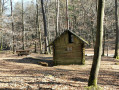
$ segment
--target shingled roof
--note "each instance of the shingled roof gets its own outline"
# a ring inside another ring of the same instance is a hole
[[[48,46],[54,45],[52,44],[65,33],[69,32],[75,36],[86,44],[89,45],[89,43],[81,37],[72,31],[70,30],[66,30],[63,32],[52,41]]]

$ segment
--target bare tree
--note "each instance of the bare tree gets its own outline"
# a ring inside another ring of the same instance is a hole
[[[46,24],[46,18],[44,8],[44,4],[43,0],[41,0],[42,13],[43,17],[44,29],[44,37],[45,49],[45,55],[47,52],[47,24],[46,26],[47,22]]]
[[[11,6],[11,12],[12,24],[12,32],[13,38],[12,36],[13,42],[12,47],[13,53],[13,55],[15,51],[14,42],[14,27],[13,14],[13,9],[12,0],[10,0]]]
[[[2,29],[2,1],[0,0],[0,29]],[[0,47],[0,50],[2,50],[2,42],[1,42],[1,47]],[[2,37],[2,35],[1,36]],[[2,38],[1,38],[2,39]],[[2,41],[2,40],[1,40]]]
[[[22,45],[23,43],[22,47],[23,51],[25,49],[24,44],[24,7],[23,0],[22,1]]]
[[[38,30],[39,26],[38,17],[39,16],[38,13],[39,13],[38,8],[38,0],[36,0],[36,39],[38,36]]]
[[[94,54],[92,67],[91,70],[89,79],[88,84],[88,86],[93,86],[91,85],[96,86],[97,86],[97,81],[100,65],[102,51],[102,47],[103,33],[103,24],[104,12],[105,0],[98,0],[98,6],[97,21],[97,27],[96,38],[96,42],[94,50]]]
[[[0,0],[0,17],[2,13],[2,0]]]
[[[39,26],[38,17],[38,1],[36,0],[36,38],[37,40],[38,36],[38,30]],[[36,54],[37,50],[37,41],[36,39],[35,41],[35,49],[34,51]]]
[[[114,58],[115,58],[119,59],[118,49],[119,47],[119,35],[118,22],[118,4],[117,0],[115,0],[115,15],[116,27],[116,36],[115,47],[115,51]]]
[[[69,21],[68,8],[68,0],[66,0],[66,28],[69,29]]]
[[[104,31],[103,40],[103,45],[102,56],[106,55],[105,54],[105,47],[106,35],[106,29],[105,31],[106,27],[104,27]]]
[[[56,37],[59,31],[59,0],[56,0]]]

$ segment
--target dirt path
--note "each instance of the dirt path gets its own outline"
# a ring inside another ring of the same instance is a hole
[[[88,57],[86,57],[86,65],[70,65],[62,66],[46,67],[36,64],[38,63],[38,59],[41,60],[52,60],[52,56],[50,55],[44,55],[32,54],[28,56],[17,57],[17,55],[7,54],[0,54],[0,88],[5,88],[22,89],[26,90],[26,88],[30,90],[31,87],[33,90],[37,90],[39,88],[42,90],[84,90],[83,87],[87,86],[90,70],[92,62],[92,56]],[[104,88],[104,90],[119,90],[119,65],[114,64],[118,62],[119,62],[119,61],[114,60],[113,58],[103,57],[102,59],[100,72],[98,84]]]

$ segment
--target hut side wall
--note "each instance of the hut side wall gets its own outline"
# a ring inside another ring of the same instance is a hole
[[[69,43],[68,37],[68,33],[64,33],[61,37],[60,35],[60,38],[56,40],[54,45],[55,45],[54,53],[55,51],[54,59],[55,65],[61,65],[76,64],[82,64],[83,57],[83,53],[82,44],[84,43],[75,36],[73,36],[73,40],[74,42],[73,43]]]

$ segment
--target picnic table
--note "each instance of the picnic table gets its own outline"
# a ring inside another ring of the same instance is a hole
[[[30,54],[30,50],[17,50],[16,53],[19,55],[17,56],[28,55]]]

